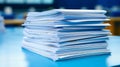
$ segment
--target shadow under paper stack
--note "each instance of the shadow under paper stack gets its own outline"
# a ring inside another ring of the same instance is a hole
[[[107,45],[106,41],[108,38],[108,34],[111,34],[110,31],[103,29],[107,26],[109,26],[109,24],[103,24],[104,21],[108,21],[107,16],[105,16],[106,11],[102,10],[81,10],[63,9],[53,9],[55,10],[51,10],[42,12],[29,12],[27,15],[26,22],[22,25],[25,26],[23,33],[24,33],[23,45],[22,46],[27,49],[31,51],[46,57],[50,58],[55,61],[58,60],[68,59],[73,58],[86,56],[97,55],[108,54],[111,52],[107,49]]]

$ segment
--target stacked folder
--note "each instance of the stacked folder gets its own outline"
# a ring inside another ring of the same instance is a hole
[[[103,24],[104,21],[108,21],[109,20],[105,14],[107,12],[104,10],[81,10],[63,9],[55,9],[51,10],[42,12],[29,12],[27,15],[27,17],[25,23],[22,25],[25,26],[23,33],[24,33],[23,43],[22,47],[27,49],[31,51],[41,55],[49,58],[55,61],[58,60],[68,59],[73,58],[86,56],[97,55],[108,54],[111,52],[107,49],[107,45],[106,40],[108,40],[108,34],[111,34],[109,30],[105,30],[103,29],[107,26],[109,26],[109,24]]]
[[[4,20],[2,16],[0,16],[0,32],[4,32],[5,30],[4,24],[3,20]]]

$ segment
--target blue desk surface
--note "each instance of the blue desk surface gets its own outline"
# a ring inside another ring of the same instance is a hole
[[[6,28],[6,32],[5,33],[1,33],[0,36],[0,67],[108,67],[116,65],[119,65],[120,63],[120,37],[118,36],[110,36],[110,38],[108,42],[109,46],[107,47],[110,49],[111,53],[111,55],[107,55],[95,56],[91,56],[87,57],[79,58],[68,60],[55,62],[51,60],[34,53],[31,52],[21,48],[22,43],[20,42],[22,42],[23,34],[22,35],[23,28],[19,27],[8,27],[10,28]]]

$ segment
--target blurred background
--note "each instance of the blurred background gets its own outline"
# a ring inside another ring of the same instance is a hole
[[[108,57],[109,56],[101,56],[89,58],[88,59],[86,58],[80,60],[80,63],[73,61],[76,62],[75,64],[71,62],[69,62],[77,66],[77,64],[78,64],[88,67],[88,65],[94,67],[94,66],[99,67],[120,67],[120,52],[119,54],[120,48],[120,10],[120,0],[0,0],[0,67],[39,67],[37,66],[41,67],[50,66],[51,67],[52,64],[56,66],[64,66],[64,64],[66,64],[65,66],[71,65],[72,64],[68,65],[69,61],[66,63],[61,63],[61,62],[56,64],[56,63],[49,61],[44,61],[45,58],[43,58],[38,55],[25,50],[21,48],[23,37],[23,29],[24,27],[20,25],[23,24],[25,20],[26,16],[28,12],[39,11],[39,12],[42,11],[53,9],[91,9],[99,10],[104,9],[102,10],[107,10],[107,14],[106,14],[110,19],[111,20],[103,23],[109,23],[112,25],[108,27],[105,28],[111,31],[113,36],[109,36],[109,40],[108,42],[111,53],[112,54]],[[4,26],[5,23],[5,28]],[[91,63],[89,62],[92,61]],[[98,61],[100,62],[95,62]],[[117,65],[119,66],[114,66]],[[42,65],[44,66],[41,66]]]
[[[106,22],[104,23],[109,23],[113,26],[107,27],[107,29],[110,29],[113,35],[120,35],[120,17],[119,19],[120,15],[120,0],[88,0],[90,1],[86,0],[0,0],[0,13],[4,18],[5,19],[4,22],[6,26],[22,26],[20,25],[24,22],[27,12],[37,11],[41,11],[53,9],[63,8],[68,9],[95,9],[100,10],[98,9],[103,9],[108,11],[107,16],[109,16],[111,20],[111,21]]]

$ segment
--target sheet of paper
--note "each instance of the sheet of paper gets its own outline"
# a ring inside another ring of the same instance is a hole
[[[55,61],[58,60],[67,59],[81,57],[86,56],[97,55],[108,54],[111,52],[107,49],[101,49],[93,50],[79,51],[73,52],[66,54],[61,54],[63,55],[60,54],[58,55],[48,52],[37,49],[23,45],[23,48],[25,48],[31,51],[41,55],[45,57],[49,58]]]
[[[37,49],[46,51],[58,54],[67,53],[68,52],[79,51],[90,50],[97,49],[101,49],[105,48],[103,49],[107,48],[107,46],[106,42],[93,43],[81,45],[80,44],[76,45],[69,46],[65,46],[61,48],[62,47],[58,47],[47,45],[42,42],[41,43],[41,44],[32,43],[32,42],[23,41],[23,45],[31,47]],[[45,48],[47,49],[44,49]]]
[[[39,16],[37,17],[42,16],[47,16],[57,14],[61,14],[61,13],[65,15],[76,15],[87,14],[85,13],[90,14],[105,14],[107,12],[104,10],[83,10],[73,9],[75,10],[71,9],[52,9],[54,10],[50,10],[42,12],[30,12],[26,15],[29,16]]]
[[[38,43],[36,44],[41,44],[41,42],[46,42],[46,44],[49,44],[54,45],[59,47],[69,45],[81,44],[88,43],[98,42],[105,41],[109,38],[108,37],[104,37],[94,38],[88,39],[78,40],[80,39],[75,40],[65,41],[61,42],[52,40],[47,39],[49,40],[45,39],[34,39],[26,37],[24,37],[24,40],[29,42]]]

